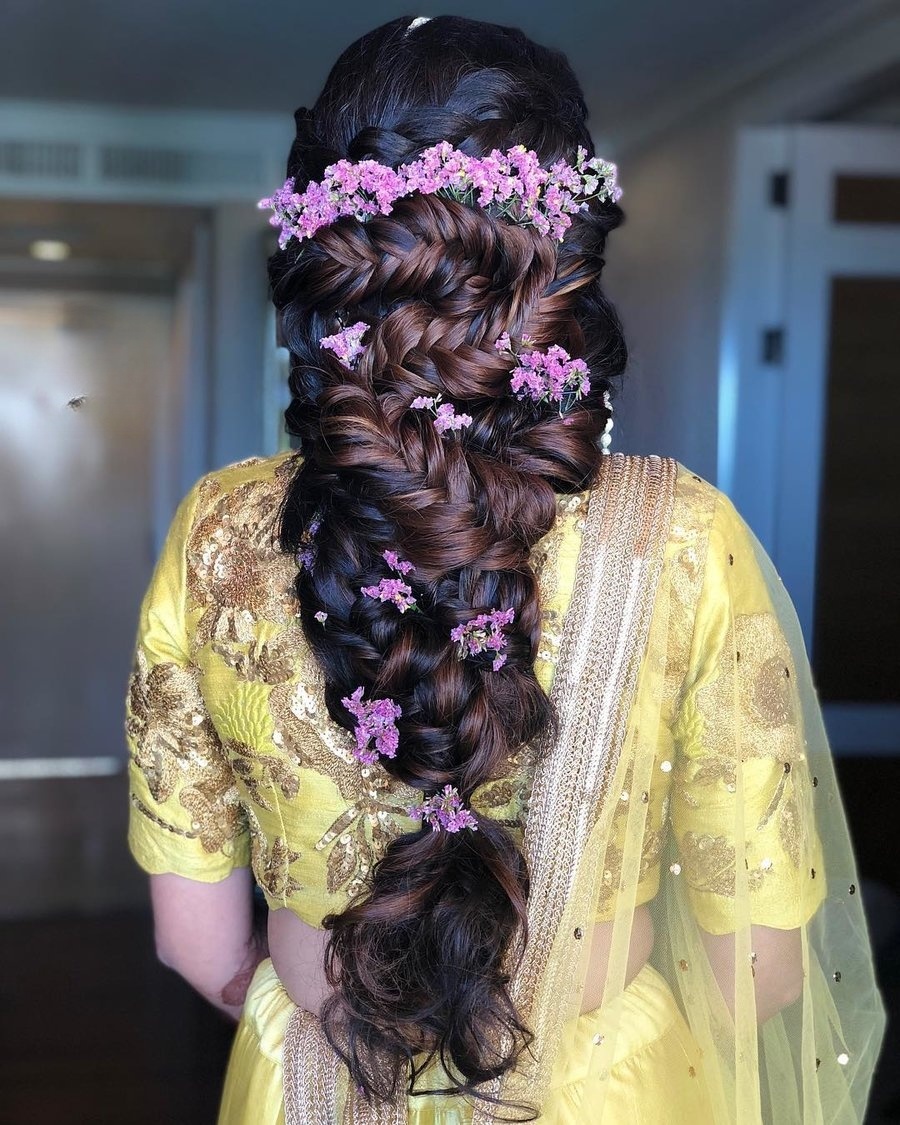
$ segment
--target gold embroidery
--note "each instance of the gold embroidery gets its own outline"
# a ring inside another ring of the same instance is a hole
[[[663,581],[669,585],[669,616],[666,651],[666,689],[664,703],[664,715],[671,715],[682,688],[688,665],[695,612],[704,578],[709,536],[717,501],[717,490],[692,475],[679,471]]]
[[[147,819],[166,831],[188,839],[196,839],[198,833],[184,829],[165,820],[152,811],[136,794],[132,793],[130,797],[131,804]]]
[[[229,739],[224,745],[231,758],[232,768],[256,804],[267,811],[273,811],[274,807],[263,790],[278,788],[286,799],[294,799],[299,791],[299,780],[280,759],[261,753],[244,743]]]
[[[240,804],[236,788],[229,777],[213,776],[181,790],[179,801],[192,816],[191,828],[197,835],[205,851],[212,853],[220,851],[230,854],[230,843],[243,825],[243,809]]]
[[[175,825],[155,815],[150,817],[172,832],[198,838],[206,852],[229,851],[228,845],[242,829],[242,813],[237,792],[216,732],[207,714],[199,686],[198,669],[165,662],[150,667],[143,652],[139,646],[129,684],[126,730],[134,761],[145,777],[153,801],[164,805],[177,791],[179,804],[191,815],[191,833],[177,829]],[[146,805],[135,801],[135,807],[146,814]]]
[[[212,477],[206,493],[201,488],[201,502],[215,500],[192,527],[186,548],[188,597],[193,603],[202,608],[202,614],[194,629],[193,646],[196,650],[211,642],[246,645],[253,641],[255,624],[260,619],[279,623],[289,620],[297,610],[292,584],[296,571],[293,561],[281,552],[277,544],[277,519],[284,479],[277,474],[274,480],[262,479],[246,481],[222,495],[215,496],[219,487]]]
[[[743,758],[777,758],[786,762],[802,761],[802,748],[794,719],[790,682],[784,670],[793,671],[790,653],[776,618],[770,612],[736,616],[726,636],[714,680],[696,691],[696,703],[704,724],[703,743],[707,752],[733,755],[737,746]],[[735,702],[737,701],[739,729],[735,730]],[[737,676],[737,696],[735,696],[735,676]]]
[[[260,623],[254,630],[255,640],[246,646],[234,644],[214,643],[212,649],[240,679],[274,685],[284,683],[292,679],[295,675],[298,655],[305,643],[299,623],[272,637],[263,637],[264,623]]]
[[[270,842],[252,810],[248,810],[248,818],[251,837],[251,866],[255,879],[262,889],[270,896],[277,899],[287,899],[303,889],[303,884],[291,876],[289,869],[292,864],[300,858],[300,853],[289,848],[281,835],[275,835]]]
[[[734,897],[736,877],[736,848],[728,837],[697,833],[689,831],[681,839],[681,852],[683,868],[689,883],[694,890],[713,893],[727,897]],[[767,865],[747,871],[748,887],[751,892],[757,889],[772,867],[771,860]]]

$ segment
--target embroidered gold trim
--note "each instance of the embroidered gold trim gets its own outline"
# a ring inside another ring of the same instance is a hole
[[[676,478],[676,462],[657,458],[634,458],[611,456],[590,500],[582,549],[551,695],[558,718],[555,744],[547,744],[536,768],[523,846],[530,873],[528,939],[511,982],[511,995],[522,1018],[535,1035],[531,1051],[537,1070],[529,1072],[516,1070],[487,1086],[487,1095],[521,1103],[546,1086],[567,1013],[559,998],[570,994],[572,979],[558,979],[578,962],[574,944],[590,924],[590,917],[573,916],[573,905],[594,900],[583,888],[595,878],[593,858],[585,849],[615,776],[646,643],[672,515]],[[492,1120],[491,1104],[480,1101],[474,1107],[472,1125],[485,1125]],[[572,943],[572,956],[564,959],[554,954],[562,943]]]

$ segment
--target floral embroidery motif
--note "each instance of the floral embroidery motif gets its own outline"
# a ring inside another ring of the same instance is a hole
[[[303,884],[290,875],[290,866],[300,858],[300,853],[289,848],[281,835],[275,835],[270,842],[257,817],[251,811],[248,816],[251,838],[251,868],[258,885],[272,898],[286,900],[304,889]]]
[[[734,897],[736,877],[736,849],[734,843],[726,836],[687,832],[681,840],[681,851],[685,874],[692,888],[699,891],[705,891],[728,897]],[[747,873],[748,887],[751,892],[756,891],[773,867],[769,864],[750,868]]]
[[[276,521],[281,489],[286,483],[286,473],[282,472],[281,479],[246,481],[223,495],[214,477],[207,479],[201,489],[200,506],[206,509],[194,525],[186,549],[188,598],[203,610],[194,630],[192,643],[194,651],[213,641],[248,644],[255,639],[255,626],[259,619],[286,624],[296,611],[293,583],[296,567],[278,548]]]
[[[139,646],[129,684],[126,730],[135,762],[145,778],[152,800],[163,807],[177,792],[179,805],[190,814],[190,830],[179,828],[160,815],[146,810],[142,803],[137,806],[157,819],[160,824],[178,834],[198,838],[206,852],[217,852],[235,838],[242,826],[242,816],[236,787],[217,734],[207,714],[200,691],[198,669],[165,662],[150,666],[143,651]]]
[[[738,740],[743,758],[774,758],[792,762],[801,760],[802,752],[794,719],[791,682],[794,670],[787,644],[774,615],[769,612],[737,616],[723,643],[721,659],[713,681],[696,691],[696,702],[704,727],[703,742],[706,753],[733,755]],[[740,729],[735,730],[735,676]]]

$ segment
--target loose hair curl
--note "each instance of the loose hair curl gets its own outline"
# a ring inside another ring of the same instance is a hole
[[[280,517],[280,545],[296,552],[313,517],[321,520],[315,559],[295,580],[303,631],[325,674],[328,714],[348,730],[354,721],[339,701],[361,684],[366,698],[390,697],[402,707],[397,756],[382,763],[391,776],[425,793],[454,784],[467,804],[478,786],[508,774],[511,756],[553,724],[552,708],[532,669],[540,634],[540,592],[528,553],[555,523],[556,495],[589,487],[600,465],[599,442],[608,415],[602,397],[625,367],[626,351],[618,319],[599,286],[606,235],[622,220],[618,205],[596,203],[575,219],[561,244],[482,210],[433,194],[400,199],[389,216],[340,220],[301,245],[294,240],[270,258],[270,281],[292,361],[287,429],[299,438],[302,458],[289,485]],[[406,1061],[415,1079],[437,1054],[452,1084],[438,1092],[486,1097],[476,1087],[513,1067],[532,1039],[509,995],[505,956],[527,939],[528,866],[512,835],[494,819],[479,815],[478,832],[435,832],[426,826],[393,840],[372,873],[367,891],[341,913],[327,916],[326,972],[333,991],[322,1010],[323,1028],[357,1083],[371,1099],[395,1098]],[[523,143],[548,164],[591,144],[581,92],[563,56],[533,44],[520,31],[442,16],[408,33],[409,19],[394,21],[364,37],[340,56],[313,111],[300,110],[287,172],[302,186],[339,158],[372,159],[396,166],[443,139],[475,156]],[[554,405],[517,400],[509,391],[510,363],[493,346],[502,332],[532,337],[537,347],[559,344],[591,368],[591,391],[563,421]],[[478,613],[511,606],[516,614],[507,630],[506,663],[499,671],[458,659],[449,631]],[[385,575],[382,552],[389,547],[411,561],[418,612],[402,613],[359,592]],[[408,409],[413,398],[440,394],[474,419],[461,434],[441,436],[424,413]],[[360,319],[368,325],[365,353],[350,372],[318,344],[321,338]],[[536,1115],[534,1107],[516,1106],[528,1121]],[[328,613],[325,630],[313,617]]]

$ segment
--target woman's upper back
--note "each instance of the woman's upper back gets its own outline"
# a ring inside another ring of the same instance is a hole
[[[276,547],[276,517],[293,465],[293,454],[243,461],[202,478],[180,505],[143,605],[128,707],[132,815],[128,840],[136,860],[149,873],[173,872],[211,883],[248,862],[271,907],[287,907],[314,927],[359,892],[392,838],[419,827],[406,811],[421,795],[389,775],[380,765],[363,766],[352,756],[352,736],[327,716],[322,674],[296,621],[295,562]],[[743,525],[723,496],[680,466],[661,584],[668,622],[665,659],[666,695],[649,788],[631,794],[627,774],[617,810],[622,829],[630,800],[646,805],[637,903],[652,900],[659,883],[660,860],[673,817],[695,904],[711,930],[728,917],[728,889],[715,885],[715,855],[704,842],[717,839],[715,801],[729,800],[727,777],[711,804],[703,771],[715,760],[714,730],[704,732],[701,692],[715,674],[710,644],[724,597],[717,571],[750,551]],[[559,496],[557,523],[531,552],[540,585],[542,636],[534,669],[543,688],[550,690],[575,577],[589,493]],[[519,841],[527,815],[529,755],[526,749],[511,760],[508,776],[482,785],[472,799],[473,808],[506,824]],[[619,877],[615,826],[600,881],[597,920],[611,918]],[[772,925],[788,910],[794,882],[773,880]],[[631,710],[630,725],[655,718],[658,701],[643,700],[640,688]],[[755,849],[784,854],[784,842],[762,834]],[[764,591],[747,587],[747,608],[765,611]],[[760,776],[760,793],[769,792],[770,770],[783,768],[774,755]],[[748,656],[765,665],[775,634]],[[685,758],[672,794],[676,753]]]

